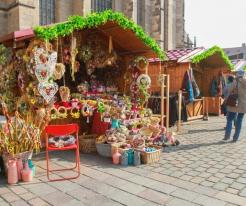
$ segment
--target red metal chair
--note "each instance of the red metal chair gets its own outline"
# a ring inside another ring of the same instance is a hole
[[[67,124],[65,125],[50,125],[46,126],[45,130],[46,134],[46,152],[47,172],[47,176],[50,181],[59,181],[64,180],[75,179],[79,177],[80,175],[80,162],[79,147],[78,134],[79,128],[77,124]],[[76,156],[76,163],[75,167],[72,168],[60,169],[51,170],[49,166],[49,151],[64,151],[67,150],[75,150]],[[76,139],[75,144],[74,144],[60,148],[52,146],[49,145],[49,141],[48,141],[51,136],[59,136],[72,135],[70,134],[74,134],[76,135]],[[66,177],[58,179],[50,179],[49,174],[50,172],[59,171],[71,170],[76,169],[77,167],[77,175],[73,177]]]

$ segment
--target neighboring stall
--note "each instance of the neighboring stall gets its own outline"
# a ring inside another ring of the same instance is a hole
[[[161,118],[152,116],[152,111],[147,106],[151,82],[148,72],[148,58],[165,58],[164,54],[156,42],[144,33],[140,27],[120,13],[109,11],[94,13],[85,17],[77,16],[70,17],[67,22],[34,28],[34,32],[30,30],[15,32],[0,39],[0,43],[4,43],[3,51],[0,55],[5,58],[2,64],[0,88],[4,107],[4,113],[11,117],[19,117],[15,127],[22,127],[22,121],[40,131],[34,134],[40,135],[47,124],[57,124],[78,123],[80,127],[81,151],[86,152],[92,152],[96,150],[101,156],[112,157],[111,147],[113,152],[118,151],[122,153],[122,164],[133,164],[133,154],[136,153],[136,159],[141,154],[144,163],[158,161],[160,157],[160,146],[168,143],[177,145],[172,134],[167,132],[163,124],[164,111]],[[64,147],[74,140],[70,137],[65,140],[58,138],[52,138],[49,144],[55,147]],[[35,135],[35,145],[30,148],[36,148],[39,141]],[[164,85],[164,78],[160,78],[160,85]],[[17,155],[18,150],[14,150],[11,155]],[[0,137],[4,139],[9,138],[5,135]],[[128,162],[124,160],[128,157]]]
[[[197,48],[173,50],[167,52],[168,60],[161,61],[162,67],[159,67],[160,63],[160,59],[150,59],[149,74],[152,80],[152,91],[156,91],[160,89],[157,81],[155,81],[156,77],[161,73],[170,75],[170,99],[170,107],[170,125],[174,124],[178,119],[178,108],[173,108],[173,110],[171,105],[176,105],[172,107],[177,107],[176,104],[172,104],[171,102],[176,102],[178,98],[178,93],[181,89],[183,97],[183,104],[185,101],[186,106],[181,107],[183,111],[181,111],[183,115],[182,120],[192,120],[200,118],[203,118],[205,113],[221,114],[220,113],[221,94],[218,93],[212,94],[216,97],[212,97],[210,90],[212,87],[213,80],[222,80],[230,73],[230,69],[232,69],[232,64],[221,48],[215,46],[207,50],[203,48]],[[192,77],[192,90],[189,90],[189,84],[187,84],[189,78]],[[187,112],[188,117],[186,119],[184,114]],[[216,93],[219,86],[216,86]],[[208,97],[205,102],[205,97]],[[219,85],[218,81],[216,85]]]
[[[234,67],[232,63],[222,49],[217,46],[215,46],[192,58],[192,62],[195,68],[203,72],[197,73],[196,78],[202,94],[205,98],[206,108],[206,112],[211,114],[220,115],[221,113],[221,105],[223,101],[222,95],[224,86],[227,84],[227,76],[232,75],[232,71]]]
[[[175,102],[178,100],[178,92],[183,90],[183,83],[185,74],[190,70],[191,66],[191,58],[205,50],[202,48],[198,48],[194,49],[183,49],[167,51],[167,55],[168,59],[164,61],[161,61],[157,58],[149,59],[150,63],[149,70],[149,74],[152,80],[152,84],[151,91],[158,91],[160,86],[156,80],[159,74],[168,74],[170,77],[170,108],[169,112],[170,120],[170,125],[173,126],[177,122],[179,114],[178,113],[178,106]],[[203,117],[203,98],[197,98],[189,104],[185,104],[185,100],[186,99],[182,98],[183,100],[181,104],[181,113],[182,111],[181,119],[184,121],[191,120],[195,118],[199,118]],[[182,96],[186,96],[185,91],[182,91]],[[160,62],[162,66],[160,68]]]

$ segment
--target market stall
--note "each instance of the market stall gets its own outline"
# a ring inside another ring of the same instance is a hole
[[[194,68],[202,72],[196,74],[196,79],[202,94],[205,99],[205,106],[206,106],[205,110],[207,114],[211,114],[220,115],[221,113],[221,105],[223,102],[222,94],[224,86],[227,84],[227,80],[228,76],[232,75],[232,71],[234,66],[222,49],[216,46],[215,46],[192,58],[192,63]]]
[[[222,100],[219,93],[213,94],[210,93],[214,80],[217,80],[216,93],[220,79],[226,82],[227,75],[230,75],[230,69],[232,68],[232,64],[221,48],[215,46],[207,50],[203,48],[172,50],[167,52],[168,60],[162,61],[162,69],[159,68],[160,59],[150,59],[149,74],[153,82],[152,85],[152,90],[156,91],[160,88],[155,80],[157,75],[161,73],[170,75],[170,98],[174,97],[173,98],[174,103],[178,98],[178,92],[182,90],[183,99],[183,103],[186,103],[181,112],[183,114],[187,112],[188,120],[192,120],[204,117],[204,114],[211,113],[216,114],[220,114],[220,104]],[[170,106],[170,116],[173,120],[169,119],[172,126],[178,119],[177,108],[172,109]],[[187,80],[191,78],[192,79],[191,83],[193,83],[192,90],[189,90],[189,85]],[[186,120],[185,115],[182,114],[181,120]],[[186,111],[183,111],[185,107]]]
[[[204,48],[199,48],[195,49],[184,49],[167,51],[167,55],[168,59],[164,61],[161,61],[161,68],[159,67],[160,63],[160,58],[155,58],[149,59],[150,63],[149,70],[149,74],[153,83],[151,90],[156,92],[159,90],[160,86],[157,81],[155,81],[156,78],[160,73],[170,75],[170,84],[169,88],[170,94],[170,108],[169,106],[170,125],[174,126],[179,119],[183,121],[191,120],[195,118],[199,118],[203,117],[203,98],[197,98],[190,102],[185,99],[185,97],[187,94],[183,85],[185,74],[190,70],[191,66],[191,62],[190,58],[203,51],[204,51]],[[181,102],[179,102],[181,106],[178,109],[178,104],[175,103],[181,98]],[[179,91],[182,91],[182,96],[184,97],[178,98]],[[197,70],[193,70],[194,74]]]
[[[33,34],[29,29],[24,32],[18,32],[18,38],[13,34],[0,38],[0,43],[4,43],[2,55],[4,59],[1,72],[2,81],[0,85],[1,97],[6,112],[9,118],[17,116],[28,125],[30,124],[38,130],[42,141],[44,128],[50,124],[60,124],[75,123],[79,125],[80,144],[82,152],[92,152],[96,150],[100,155],[110,157],[114,154],[119,161],[119,150],[122,156],[121,161],[123,165],[133,164],[133,156],[136,155],[136,164],[138,164],[141,156],[144,163],[158,161],[160,157],[160,148],[165,143],[176,144],[173,135],[167,132],[163,124],[163,118],[154,117],[151,110],[147,108],[151,80],[148,74],[148,58],[158,57],[164,59],[164,54],[154,40],[147,36],[140,27],[120,13],[109,11],[94,13],[85,17],[77,16],[70,17],[67,22],[35,28]],[[54,137],[49,140],[48,144],[57,147],[65,147],[75,140],[71,136],[64,139]],[[31,146],[36,148],[39,141],[35,136],[36,144]],[[9,137],[3,134],[2,139]],[[17,151],[11,153],[16,156]],[[17,126],[22,128],[22,123]]]

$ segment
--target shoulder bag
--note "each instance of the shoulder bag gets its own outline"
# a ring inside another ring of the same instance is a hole
[[[238,79],[236,85],[236,86],[226,100],[226,106],[237,107],[238,105],[238,97],[239,99],[238,92]]]

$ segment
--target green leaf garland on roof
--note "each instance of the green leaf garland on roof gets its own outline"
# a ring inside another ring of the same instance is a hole
[[[111,11],[113,10],[105,10],[107,11],[97,13],[93,13],[89,14],[85,17],[75,15],[69,17],[67,22],[60,23],[48,26],[39,26],[34,28],[36,35],[40,38],[45,40],[49,40],[56,39],[57,37],[70,35],[74,30],[79,30],[87,28],[92,28],[97,27],[104,24],[109,21],[113,21],[117,23],[124,29],[128,29],[134,32],[137,37],[141,40],[155,52],[159,57],[162,61],[165,57],[165,55],[155,40],[148,36],[139,25],[125,17],[122,13],[116,12]]]
[[[214,46],[204,52],[192,58],[192,63],[199,63],[209,57],[215,54],[216,53],[218,53],[221,57],[230,70],[232,70],[234,67],[232,63],[228,57],[225,53],[223,49],[217,46]]]

